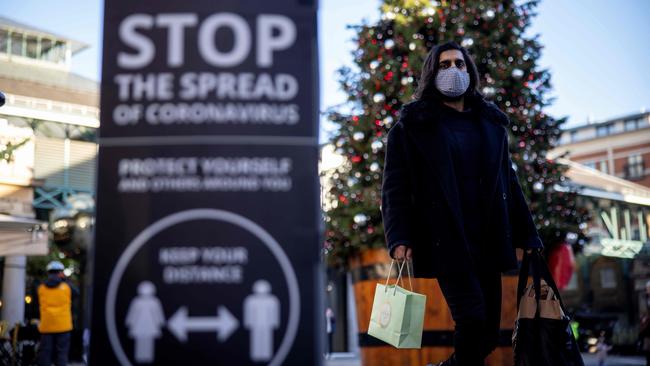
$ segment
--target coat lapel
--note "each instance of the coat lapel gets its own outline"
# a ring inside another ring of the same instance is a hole
[[[416,101],[411,104],[402,119],[405,131],[434,171],[434,175],[438,181],[460,231],[462,233],[463,223],[457,182],[454,169],[452,154],[449,143],[451,137],[450,132],[439,123],[440,111],[436,106],[425,101]],[[497,183],[497,178],[500,173],[504,142],[506,131],[500,124],[499,116],[484,102],[477,104],[482,142],[481,146],[482,154],[482,195],[484,199],[483,207],[489,210]]]

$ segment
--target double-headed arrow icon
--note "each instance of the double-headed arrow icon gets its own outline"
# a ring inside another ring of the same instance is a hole
[[[217,317],[189,317],[187,307],[181,306],[169,320],[167,326],[171,333],[175,335],[178,340],[182,342],[187,342],[187,332],[207,332],[216,331],[218,340],[222,342],[226,340],[239,326],[239,321],[222,305],[218,309]]]

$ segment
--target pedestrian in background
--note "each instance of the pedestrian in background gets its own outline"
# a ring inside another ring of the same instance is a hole
[[[43,366],[49,366],[53,363],[57,366],[63,366],[67,365],[71,334],[73,328],[72,319],[72,297],[78,295],[78,290],[67,281],[63,272],[64,266],[60,261],[51,261],[46,268],[49,278],[39,286],[37,291],[38,295],[40,315],[39,330],[41,334],[41,340],[39,348],[38,365]]]
[[[596,353],[598,362],[598,366],[605,366],[608,353],[612,348],[612,346],[608,345],[605,338],[605,332],[602,330],[596,344]]]
[[[335,329],[336,320],[334,312],[332,308],[328,306],[326,310],[326,330],[328,337],[328,343],[327,350],[328,358],[332,354],[333,350],[333,341]]]
[[[412,259],[415,277],[437,278],[455,323],[454,352],[450,358],[438,365],[483,366],[485,357],[495,349],[499,339],[501,304],[501,272],[518,269],[515,247],[539,250],[543,247],[509,155],[508,132],[509,118],[494,104],[484,99],[479,90],[479,76],[475,63],[464,48],[452,41],[432,48],[424,62],[414,100],[401,108],[399,121],[388,133],[382,189],[382,213],[388,248],[393,259]]]

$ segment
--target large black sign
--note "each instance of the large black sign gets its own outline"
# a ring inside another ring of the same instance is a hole
[[[318,181],[316,3],[306,0],[263,1],[208,1],[188,0],[175,2],[107,0],[105,16],[96,236],[93,260],[90,364],[247,365],[321,365],[322,308],[320,294]]]

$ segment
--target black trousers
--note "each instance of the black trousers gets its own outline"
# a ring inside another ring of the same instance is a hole
[[[491,353],[498,345],[500,329],[501,305],[501,274],[499,270],[494,268],[493,261],[483,258],[482,262],[479,258],[477,268],[471,268],[468,264],[468,270],[461,275],[438,277],[438,281],[455,323],[454,342],[454,353],[444,365],[473,366],[483,366],[485,357]]]
[[[39,366],[49,366],[53,363],[57,366],[66,366],[68,362],[68,354],[70,346],[70,342],[71,332],[64,332],[62,333],[46,333],[42,334],[39,348],[38,363]]]

